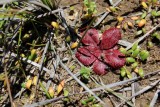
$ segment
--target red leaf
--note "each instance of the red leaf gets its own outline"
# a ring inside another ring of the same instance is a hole
[[[75,56],[76,56],[77,59],[83,64],[87,66],[92,64],[96,59],[94,55],[90,54],[88,50],[84,48],[79,48],[80,51],[84,50],[84,51],[83,55],[81,52],[77,51]]]
[[[79,52],[84,55],[87,56],[91,56],[92,55],[86,47],[80,47],[79,49],[78,47],[78,52]]]
[[[82,43],[86,45],[98,46],[96,45],[98,45],[100,41],[99,40],[99,35],[97,30],[95,29],[89,29],[86,34],[82,40]]]
[[[95,57],[100,58],[102,52],[97,45],[96,47],[94,46],[86,46],[86,48],[89,52],[95,56]]]
[[[101,75],[103,75],[107,73],[108,66],[110,66],[115,69],[122,67],[125,63],[125,59],[123,54],[118,50],[117,51],[118,47],[116,45],[119,39],[121,39],[121,37],[120,30],[116,28],[112,28],[108,30],[107,30],[103,33],[101,43],[100,41],[100,37],[97,30],[96,29],[92,29],[88,30],[86,34],[82,40],[82,42],[85,46],[78,48],[78,51],[76,52],[76,56],[78,60],[82,63],[87,66],[93,64],[93,70],[96,74]]]
[[[113,68],[116,69],[121,67],[124,66],[125,62],[125,59],[123,54],[119,52],[121,51],[118,50],[107,50],[103,53],[105,54],[104,57],[104,61]]]
[[[96,60],[93,64],[93,70],[95,73],[99,75],[103,75],[107,73],[106,68],[107,68],[106,64],[105,64],[102,62],[98,60]]]
[[[117,44],[118,40],[122,39],[121,38],[121,34],[119,29],[117,28],[111,28],[107,30],[103,33],[102,38],[100,45],[100,48],[103,49],[109,49],[113,47]]]

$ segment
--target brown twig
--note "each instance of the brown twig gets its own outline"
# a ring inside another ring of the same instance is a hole
[[[7,84],[7,90],[9,95],[10,103],[11,101],[11,106],[14,107],[14,103],[12,98],[11,89],[10,91],[10,86],[8,78],[7,69],[7,65],[6,63],[4,68],[5,74],[5,80]]]

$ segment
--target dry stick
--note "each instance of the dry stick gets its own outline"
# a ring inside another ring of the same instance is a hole
[[[49,39],[46,45],[41,59],[40,64],[39,71],[42,71],[41,74],[42,76],[43,71],[42,72],[43,69],[43,65],[44,59],[48,49],[49,45]]]
[[[132,45],[133,44],[129,42],[124,40],[119,40],[118,43],[120,45],[127,47]]]
[[[83,83],[71,72],[69,68],[64,65],[60,59],[59,55],[57,55],[58,60],[59,58],[60,64],[73,78],[81,85],[81,86],[91,94],[99,101],[103,104],[105,105],[105,103],[94,93]],[[56,53],[52,43],[51,41],[51,46],[55,53]]]
[[[78,63],[82,68],[83,64],[74,56],[76,55],[73,55],[73,53],[69,45],[67,43],[67,46],[69,49],[71,53],[73,59],[77,61],[75,62],[79,62]],[[74,78],[72,77],[68,78],[65,82],[68,82],[72,80]],[[75,74],[73,74],[77,77],[81,74],[78,72]]]
[[[1,0],[0,3],[0,5],[13,2],[18,0]]]
[[[95,23],[94,27],[97,27],[106,17],[110,12],[104,12],[104,13],[101,18],[96,22],[98,23]],[[114,5],[113,3],[113,6],[117,6],[121,1],[122,0],[118,0]]]
[[[5,78],[7,85],[7,89],[9,96],[11,104],[12,107],[14,107],[14,104],[12,103],[14,103],[12,98],[11,89],[10,91],[10,86],[8,78],[7,70],[7,66],[6,65],[7,65],[6,63],[4,69],[5,73]]]
[[[132,92],[131,90],[132,96],[135,94],[135,86],[136,82],[135,82],[131,84]],[[133,96],[132,101],[135,107],[135,96],[134,98]],[[137,75],[134,73],[136,72],[132,72],[132,77],[136,77]]]
[[[67,96],[62,96],[55,98],[43,101],[42,101],[35,103],[29,105],[29,104],[23,106],[26,107],[31,107],[40,106],[53,102],[60,100],[60,99],[75,95],[84,94],[89,92],[87,91],[82,91],[84,92],[70,94]],[[100,91],[102,89],[111,88],[119,85],[126,84],[128,82],[135,81],[139,79],[140,78],[142,77],[135,77],[135,78],[128,80],[127,79],[124,83],[123,81],[120,83],[121,82],[113,83],[115,85],[111,85],[111,83],[107,88],[106,86],[102,87],[101,86],[99,90],[99,88],[91,89],[93,91]],[[160,70],[158,70],[153,72],[152,72],[145,75],[144,78],[148,77],[152,75],[158,74],[160,71]]]
[[[136,93],[125,101],[118,105],[117,107],[119,107],[124,104],[127,103],[125,102],[132,99],[132,98],[137,96],[143,93],[152,88],[160,82],[160,79],[158,80],[153,83],[152,83],[148,86],[147,86],[141,90]]]
[[[63,9],[70,8],[68,7],[73,6],[79,4],[79,2],[77,3],[75,3],[68,6],[63,7],[59,9],[57,9],[47,13],[41,14],[32,18],[33,19],[45,17],[45,16],[57,13],[63,11]],[[30,19],[30,18],[29,17],[29,19]]]
[[[150,101],[150,106],[148,107],[154,107],[155,104],[158,98],[158,94],[160,93],[160,84],[159,82],[159,86],[155,94],[154,95],[154,96],[151,102]]]
[[[42,7],[48,10],[49,11],[51,11],[51,9],[46,5],[41,2],[39,2],[34,0],[30,1],[30,0],[28,2],[37,6]]]
[[[128,50],[136,43],[138,43],[145,39],[146,37],[150,35],[150,33],[151,33],[159,27],[160,23],[154,27],[148,32],[141,37],[137,40],[131,45],[126,48],[126,50]]]
[[[113,5],[114,5],[113,0],[109,0],[110,4]]]
[[[49,39],[48,42],[46,44],[45,48],[43,52],[42,57],[40,61],[39,72],[37,76],[38,80],[37,78],[36,84],[37,84],[41,81],[39,79],[40,75],[44,74],[43,73],[43,65],[44,59],[48,49],[49,45]],[[36,85],[35,90],[36,95],[37,93],[37,91],[38,85]],[[37,98],[36,96],[35,98]],[[50,73],[50,75],[51,75],[51,74]]]
[[[55,75],[56,69],[59,64],[59,59],[56,59],[55,63],[53,63],[53,68],[50,70],[54,73],[50,74],[50,78],[54,79],[53,78]],[[50,85],[52,81],[53,80],[49,79],[49,81],[48,81],[46,86],[46,90],[48,90]],[[49,40],[51,43],[51,38]],[[53,55],[54,55],[54,54],[53,53]]]

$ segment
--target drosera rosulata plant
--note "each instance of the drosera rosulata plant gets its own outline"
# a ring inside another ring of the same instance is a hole
[[[125,55],[121,53],[118,49],[117,44],[118,42],[121,38],[121,34],[120,29],[116,28],[111,28],[105,31],[104,31],[102,35],[95,29],[89,29],[82,40],[83,45],[80,47],[78,49],[75,56],[76,56],[79,61],[86,66],[94,65],[92,67],[94,72],[99,75],[103,75],[107,73],[111,68],[113,69],[117,69],[123,67],[121,66],[125,65]]]
[[[126,65],[130,66],[132,70],[133,71],[135,72],[142,77],[144,76],[144,74],[143,70],[141,66],[141,62],[142,64],[147,61],[147,59],[149,56],[149,52],[146,50],[140,49],[138,45],[138,43],[135,43],[130,50],[127,51],[126,49],[121,47],[120,50],[122,53],[126,55]],[[120,72],[122,77],[128,76],[126,77],[130,78],[133,76],[131,76],[131,72],[127,70],[128,69],[124,66],[125,67],[121,68]]]

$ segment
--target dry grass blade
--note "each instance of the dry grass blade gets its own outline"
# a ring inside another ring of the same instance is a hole
[[[135,82],[131,84],[132,92],[132,97],[135,93],[135,91],[136,85],[135,87],[136,82]],[[135,96],[134,98],[133,96],[132,101],[135,107]],[[136,75],[133,71],[132,76],[132,77],[136,77]]]
[[[35,5],[43,7],[50,11],[52,10],[49,8],[49,7],[42,3],[37,1],[28,1],[32,4],[36,4]]]
[[[110,4],[113,5],[114,5],[113,0],[109,0]]]
[[[154,95],[154,96],[151,102],[150,101],[150,106],[148,107],[154,107],[156,102],[158,98],[158,94],[160,93],[160,89],[158,89]],[[159,86],[159,88],[160,88],[160,87]]]
[[[95,24],[94,27],[96,27],[106,18],[109,13],[110,12],[105,12],[98,20]]]
[[[129,42],[124,40],[119,40],[118,43],[120,45],[127,47],[132,45],[133,44]]]
[[[14,104],[12,96],[9,82],[7,70],[7,66],[6,65],[8,64],[6,64],[4,69],[5,71],[5,78],[7,85],[7,89],[9,96],[10,102],[12,107],[14,107]]]
[[[147,86],[141,90],[139,91],[129,98],[127,99],[129,100],[133,99],[132,98],[137,96],[143,93],[157,85],[160,81],[160,80],[155,81],[154,83],[152,83],[148,86]],[[126,101],[123,102],[116,107],[119,107],[124,104],[125,104]]]
[[[41,58],[39,70],[42,71],[43,69],[43,65],[44,59],[48,49],[49,45],[49,40],[46,44],[44,51],[42,55],[42,58]],[[42,74],[42,73],[41,72],[41,74]]]
[[[1,0],[0,3],[0,5],[13,2],[15,1],[19,1],[17,0]]]

